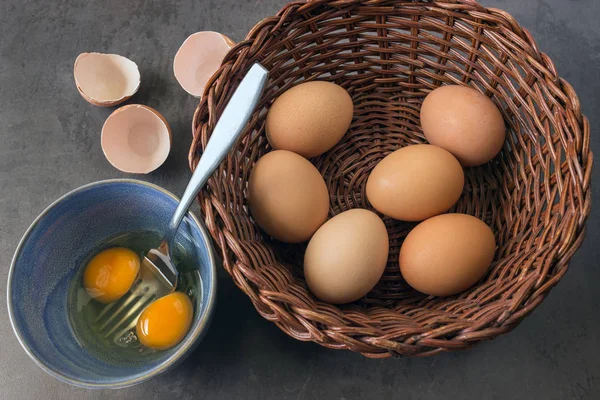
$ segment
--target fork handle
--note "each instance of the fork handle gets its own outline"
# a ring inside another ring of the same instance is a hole
[[[159,248],[165,255],[170,255],[177,229],[197,195],[212,174],[239,138],[250,118],[259,100],[268,77],[268,71],[258,63],[255,63],[242,80],[226,106],[219,119],[187,187],[168,226],[166,234]]]

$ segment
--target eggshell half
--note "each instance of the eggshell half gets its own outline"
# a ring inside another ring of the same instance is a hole
[[[136,93],[140,85],[140,73],[136,63],[123,56],[113,54],[91,53],[82,53],[77,58],[74,64],[74,77],[77,88],[79,92],[85,100],[94,105],[104,107],[114,106],[127,100]]]
[[[159,112],[148,106],[135,104],[122,107],[116,110],[107,118],[102,129],[101,144],[104,153],[108,161],[116,168],[124,172],[133,173],[148,173],[158,168],[167,159],[171,145],[171,130],[166,120]]]
[[[198,97],[202,95],[205,85],[212,76],[219,68],[224,57],[235,44],[230,38],[217,32],[209,31],[202,31],[190,35],[183,43],[175,55],[173,66],[175,77],[184,90],[193,96]]]

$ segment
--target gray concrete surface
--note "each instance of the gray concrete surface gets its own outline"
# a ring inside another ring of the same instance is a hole
[[[133,100],[158,108],[172,125],[175,143],[166,165],[144,178],[181,195],[189,175],[186,158],[190,140],[190,120],[197,101],[185,94],[173,77],[171,64],[175,51],[188,34],[201,30],[217,30],[239,41],[259,19],[274,14],[286,0],[179,0],[161,1],[127,0],[86,1],[1,0],[0,13],[0,399],[160,399],[165,398],[190,399],[275,399],[284,398],[307,399],[600,399],[600,274],[599,263],[600,207],[593,208],[587,239],[573,258],[571,269],[542,305],[513,332],[471,350],[423,359],[370,360],[349,352],[327,350],[316,345],[293,340],[256,314],[249,300],[232,285],[228,276],[221,271],[217,315],[209,335],[194,354],[176,370],[140,386],[118,391],[84,391],[56,381],[33,364],[19,346],[10,327],[5,302],[5,283],[11,256],[21,235],[36,215],[50,202],[69,190],[95,180],[124,176],[109,165],[100,151],[100,128],[111,110],[92,107],[77,94],[72,78],[72,65],[77,54],[87,51],[114,52],[132,57],[139,64],[142,76],[142,88]],[[536,36],[540,47],[554,60],[560,74],[574,85],[593,128],[592,149],[600,156],[600,142],[594,132],[600,123],[600,2],[593,0],[483,0],[484,5],[501,8],[511,13]],[[593,177],[597,184],[600,172],[597,167]],[[598,183],[593,196],[598,199]]]

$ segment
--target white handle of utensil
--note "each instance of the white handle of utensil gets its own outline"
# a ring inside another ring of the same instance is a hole
[[[185,190],[180,202],[169,224],[165,237],[161,246],[167,245],[167,252],[171,249],[176,232],[187,211],[199,192],[227,154],[237,141],[247,124],[260,98],[268,77],[268,71],[258,63],[255,63],[242,80],[226,106],[218,121],[188,185]]]

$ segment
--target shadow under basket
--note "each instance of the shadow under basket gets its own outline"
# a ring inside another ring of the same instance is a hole
[[[189,156],[193,170],[227,101],[250,66],[257,60],[270,71],[270,81],[243,138],[218,169],[199,198],[205,222],[223,259],[223,264],[237,286],[247,294],[260,314],[292,337],[336,349],[346,349],[379,358],[402,355],[428,355],[467,347],[510,331],[541,302],[567,271],[570,258],[582,243],[591,206],[590,178],[592,167],[589,126],[572,86],[559,77],[551,60],[539,50],[529,32],[503,11],[484,7],[472,0],[420,1],[343,1],[291,2],[275,16],[264,19],[225,58],[221,67],[208,83],[193,119],[194,137]],[[356,106],[352,125],[339,144],[324,155],[311,160],[321,172],[330,191],[330,217],[350,208],[372,208],[364,195],[368,174],[381,159],[401,147],[425,142],[419,122],[420,104],[430,91],[445,84],[469,85],[490,97],[503,113],[508,131],[504,148],[494,160],[480,167],[466,168],[464,193],[452,211],[474,215],[491,226],[497,239],[496,257],[486,276],[473,287],[457,296],[440,298],[423,295],[408,287],[398,268],[398,253],[403,240],[414,224],[384,219],[390,236],[390,255],[383,278],[367,296],[351,305],[337,306],[317,300],[308,289],[303,276],[303,245],[286,245],[270,239],[254,222],[247,207],[247,183],[252,167],[261,156],[271,150],[264,131],[266,113],[275,99],[291,86],[310,80],[329,80],[346,88]]]

